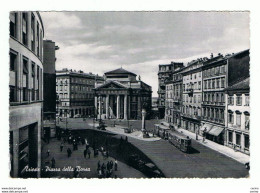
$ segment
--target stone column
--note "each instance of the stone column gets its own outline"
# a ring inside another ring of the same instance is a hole
[[[109,95],[107,95],[106,98],[106,117],[108,120],[109,116]]]
[[[124,119],[128,120],[126,119],[128,119],[127,114],[127,106],[128,108],[127,101],[127,95],[124,95]]]
[[[120,119],[120,95],[117,95],[117,119]]]
[[[144,108],[142,111],[142,131],[143,133],[146,129],[145,124],[146,110]]]
[[[94,100],[94,112],[93,112],[96,119],[97,114],[98,104],[98,99],[96,95],[94,98],[95,102]]]
[[[102,96],[99,96],[99,117],[101,120],[102,111],[101,113],[102,107],[101,109],[102,103],[101,99],[102,101]]]

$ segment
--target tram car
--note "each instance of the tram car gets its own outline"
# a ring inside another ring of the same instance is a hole
[[[183,152],[188,153],[190,152],[191,148],[191,139],[187,136],[186,136],[183,134],[178,132],[170,131],[168,133],[168,141]]]
[[[170,131],[170,129],[162,124],[155,124],[154,131],[154,135],[155,135],[163,139],[168,139],[168,131]]]

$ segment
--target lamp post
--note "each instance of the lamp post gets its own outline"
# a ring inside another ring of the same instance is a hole
[[[142,109],[142,130],[141,130],[143,133],[146,132],[145,123],[146,110],[144,109]]]

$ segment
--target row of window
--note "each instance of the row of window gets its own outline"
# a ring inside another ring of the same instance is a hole
[[[224,77],[222,78],[217,78],[208,80],[204,80],[204,89],[212,89],[225,88],[225,79]]]
[[[195,80],[199,77],[201,77],[201,72],[196,72],[198,73],[193,73],[189,75],[183,77],[184,82],[185,81],[188,80]]]
[[[232,144],[235,144],[239,146],[243,145],[241,143],[241,134],[239,133],[237,133],[230,131],[228,133],[228,142]],[[249,149],[250,143],[249,139],[249,135],[245,135],[244,133],[244,145],[243,143],[244,148]],[[234,139],[233,132],[235,136],[235,140],[234,141],[233,137]]]
[[[224,122],[224,109],[214,108],[209,108],[203,107],[202,110],[202,115],[204,118],[205,119],[209,119],[213,121],[222,122]]]
[[[203,71],[203,77],[217,76],[223,74],[227,73],[226,72],[226,65],[221,65],[223,66],[219,66],[208,69]]]
[[[217,93],[213,92],[215,93],[204,93],[204,97],[203,101],[207,103],[207,102],[211,103],[214,102],[225,103],[225,100],[224,93]]]
[[[241,119],[242,113],[235,113],[235,116],[233,112],[229,112],[228,115],[228,123],[233,124],[234,124],[239,127],[241,126]],[[244,119],[245,127],[246,130],[249,130],[249,120],[250,116],[248,115],[244,115]],[[236,120],[234,123],[234,117],[236,118],[235,121]]]
[[[24,56],[22,57],[22,61],[20,65],[21,65],[22,77],[18,75],[19,70],[18,57],[18,53],[15,52],[11,50],[10,54],[10,64],[9,68],[10,72],[10,95],[9,99],[11,103],[12,102],[35,101],[40,100],[40,89],[42,86],[42,69],[32,61],[30,62],[29,63],[29,59]],[[19,82],[23,83],[21,84],[23,85],[19,85]],[[17,80],[21,79],[21,81]]]
[[[185,84],[187,85],[183,84],[183,91],[186,92],[192,89],[193,90],[201,90],[201,81],[197,81],[199,82],[189,83]]]
[[[190,96],[186,94],[184,95],[183,96],[184,102],[189,103],[201,103],[201,95],[196,95]]]
[[[29,14],[29,12],[23,12],[22,15],[22,22],[21,27],[22,33],[21,40],[20,42],[24,44],[24,45],[28,47],[30,41],[31,46],[29,49],[33,52],[39,57],[42,58],[42,48],[43,42],[42,44],[43,38],[43,34],[42,29],[40,29],[39,23],[40,22],[36,21],[35,16],[33,13]],[[11,36],[17,39],[18,37],[18,33],[20,33],[18,30],[18,19],[20,19],[17,12],[11,12],[10,15],[10,36]],[[31,34],[28,33],[28,28],[32,29],[31,30]],[[29,26],[29,19],[31,22],[31,26]]]
[[[182,113],[187,115],[194,116],[201,116],[201,111],[200,107],[188,106],[183,106],[182,109]]]
[[[237,107],[238,106],[242,106],[243,102],[242,97],[242,95],[236,95],[235,97],[233,96],[228,96],[228,105],[234,105],[235,103],[234,104],[234,99],[235,99]],[[249,95],[245,95],[244,100],[244,106],[249,106],[250,102],[250,98]]]

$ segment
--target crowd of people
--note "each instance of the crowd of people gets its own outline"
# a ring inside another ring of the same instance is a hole
[[[98,149],[95,143],[93,143],[91,148],[90,146],[87,139],[83,138],[78,135],[71,133],[73,132],[67,131],[68,132],[62,131],[59,140],[61,140],[59,151],[62,152],[64,151],[64,147],[66,148],[67,146],[67,156],[69,159],[72,155],[73,151],[77,151],[79,145],[85,146],[83,153],[84,159],[91,159],[91,154],[93,151],[93,158],[98,157],[99,153],[101,153],[103,157],[103,160],[107,160],[109,157],[109,153],[108,149],[107,149],[102,146]],[[117,160],[111,160],[101,164],[100,159],[97,164],[98,165],[97,170],[97,177],[101,178],[108,177],[112,177],[113,172],[118,170],[118,164]],[[56,161],[54,157],[52,157],[51,162],[51,167],[54,168],[56,163]],[[73,175],[73,177],[79,177],[80,175],[79,171],[74,170]],[[50,157],[51,152],[50,149],[47,149],[47,157]],[[114,175],[115,178],[118,175]]]

